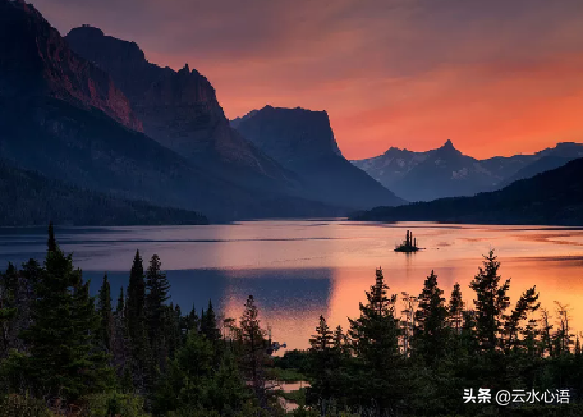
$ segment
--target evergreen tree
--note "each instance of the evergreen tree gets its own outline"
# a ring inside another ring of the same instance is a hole
[[[145,301],[145,294],[144,271],[142,259],[138,250],[133,260],[133,264],[130,272],[127,295],[127,309],[126,314],[127,318],[128,330],[132,344],[136,354],[140,353],[145,341],[145,315],[144,311]]]
[[[354,384],[353,394],[358,402],[365,402],[358,405],[366,408],[379,416],[390,411],[395,412],[396,408],[403,396],[406,389],[403,383],[403,365],[398,338],[400,333],[398,323],[394,316],[394,304],[397,296],[387,297],[386,293],[389,288],[384,282],[382,270],[378,269],[376,273],[376,282],[366,294],[368,303],[359,305],[360,315],[359,319],[349,319],[350,323],[349,334],[356,354],[361,362],[359,381]]]
[[[101,321],[100,332],[101,340],[106,351],[106,352],[110,352],[111,348],[114,323],[111,301],[111,295],[110,284],[106,273],[103,278],[102,284],[98,294],[98,300],[97,311]]]
[[[537,301],[539,296],[536,292],[536,285],[522,294],[511,314],[506,318],[505,327],[506,342],[504,347],[507,352],[520,346],[525,341],[519,337],[524,334],[525,329],[521,328],[521,322],[526,320],[529,312],[534,312],[540,307],[540,303]]]
[[[442,296],[443,292],[438,286],[437,281],[437,277],[432,270],[431,273],[425,281],[423,290],[418,299],[419,303],[416,318],[417,325],[415,331],[415,340],[418,352],[428,365],[432,366],[439,357],[445,353],[446,332],[445,332],[447,313],[446,308],[444,304],[445,300]]]
[[[166,359],[168,353],[168,349],[166,337],[164,333],[167,327],[167,309],[166,302],[169,298],[168,293],[170,286],[165,274],[161,273],[161,264],[160,259],[155,253],[151,259],[146,275],[146,286],[145,311],[149,346],[150,348],[153,361],[151,371],[155,373],[165,371]]]
[[[33,388],[36,392],[54,397],[65,397],[73,400],[86,393],[99,392],[108,381],[105,355],[97,348],[98,344],[95,336],[99,334],[100,322],[93,300],[89,295],[89,283],[83,283],[81,272],[73,269],[72,256],[65,256],[58,247],[52,232],[48,241],[48,249],[44,267],[35,285],[36,297],[31,306],[32,325],[21,334],[29,348],[30,356],[22,357],[22,368]]]
[[[335,370],[338,365],[339,351],[335,349],[335,345],[334,334],[329,328],[323,316],[320,316],[320,320],[319,324],[316,328],[316,334],[309,341],[311,346],[309,350],[311,358],[312,384],[310,390],[310,395],[315,397],[320,406],[321,416],[326,416],[329,410],[330,404],[335,395],[340,394],[336,390]]]
[[[138,249],[134,257],[132,267],[130,271],[127,294],[126,313],[126,319],[130,353],[131,359],[131,371],[134,385],[139,392],[143,391],[148,383],[148,376],[146,375],[150,366],[148,361],[151,353],[149,348],[148,331],[146,320],[145,306],[146,302],[145,297],[145,291],[144,270],[142,258]]]
[[[261,407],[266,407],[267,403],[266,382],[264,372],[264,368],[267,357],[268,342],[265,337],[265,332],[261,329],[258,317],[258,310],[254,302],[253,296],[249,295],[248,299],[244,305],[245,309],[240,319],[240,342],[242,350],[241,355],[241,369],[246,380],[251,382],[252,388],[256,397],[259,401]]]
[[[493,250],[491,250],[488,255],[484,256],[484,267],[479,267],[479,272],[470,284],[470,288],[476,292],[474,303],[476,308],[476,327],[479,344],[481,350],[493,352],[496,348],[502,344],[503,336],[503,329],[505,318],[504,314],[509,304],[509,299],[507,294],[510,284],[510,280],[506,280],[503,285],[499,285],[501,278],[498,274],[500,263],[498,262]]]
[[[58,251],[58,247],[54,233],[53,221],[50,221],[48,231],[49,236],[47,242],[47,248],[48,252],[56,252]]]
[[[129,334],[126,315],[127,311],[127,305],[123,286],[121,286],[119,295],[117,300],[115,312],[113,315],[113,330],[112,343],[113,365],[119,382],[124,391],[132,391],[133,383],[131,361],[132,358]]]
[[[463,319],[464,303],[459,283],[456,282],[450,298],[448,315],[450,326],[454,330],[454,334],[459,335],[462,329]]]
[[[217,326],[217,322],[216,315],[213,309],[211,300],[209,300],[208,306],[205,314],[203,311],[201,323],[201,333],[205,335],[210,341],[216,342],[220,337],[220,331]]]
[[[116,305],[115,314],[118,316],[125,316],[127,312],[127,306],[126,299],[124,293],[124,289],[123,284],[120,288],[120,292],[117,301]]]

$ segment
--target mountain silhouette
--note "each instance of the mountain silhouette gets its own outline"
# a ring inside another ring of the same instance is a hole
[[[0,0],[0,133],[0,157],[17,168],[36,171],[51,179],[59,180],[118,198],[147,201],[151,204],[175,207],[207,213],[212,221],[265,217],[335,215],[338,209],[318,202],[290,196],[279,179],[280,188],[263,189],[253,184],[244,185],[227,176],[220,176],[198,165],[143,133],[144,128],[130,101],[103,68],[72,51],[68,44],[34,7],[21,1]],[[279,173],[284,171],[274,160],[271,164]]]
[[[266,106],[260,110],[256,110],[233,122],[238,131],[266,154],[288,169],[297,173],[305,185],[307,196],[332,204],[355,208],[366,208],[381,204],[394,205],[404,202],[367,174],[353,165],[343,157],[335,140],[328,115],[325,111],[313,111],[300,108],[286,108]]]
[[[296,186],[294,176],[260,151],[231,127],[217,98],[215,90],[206,77],[186,64],[178,71],[160,67],[147,61],[143,52],[136,43],[105,35],[101,29],[85,25],[70,30],[65,39],[73,50],[109,73],[114,81],[129,99],[132,107],[142,121],[144,130],[147,135],[213,174],[242,184],[277,189]]]
[[[204,224],[208,222],[207,218],[195,212],[166,207],[158,207],[144,202],[124,200],[100,193],[92,192],[64,182],[47,178],[35,172],[15,168],[0,159],[0,193],[3,197],[0,201],[0,226],[47,226],[51,221],[60,225],[80,225],[91,226],[102,225]]]
[[[480,192],[497,190],[518,179],[528,178],[546,170],[554,168],[583,155],[583,144],[571,143],[560,143],[555,147],[530,155],[518,155],[507,157],[498,156],[483,160],[479,160],[464,154],[455,148],[452,141],[448,139],[443,146],[429,151],[417,152],[392,147],[382,155],[367,159],[352,162],[401,197],[410,201],[428,201],[444,197],[471,196]]]
[[[356,220],[397,221],[436,221],[452,223],[560,225],[583,225],[583,157],[571,161],[561,167],[538,174],[531,178],[518,180],[499,191],[480,193],[473,197],[444,198],[429,202],[420,202],[398,207],[380,207],[352,216]]]

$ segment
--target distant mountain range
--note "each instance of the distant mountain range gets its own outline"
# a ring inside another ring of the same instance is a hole
[[[286,108],[267,106],[230,122],[236,129],[259,149],[287,169],[297,173],[305,184],[304,190],[308,198],[318,199],[328,203],[348,207],[371,207],[377,205],[396,205],[405,202],[364,172],[353,165],[342,156],[334,136],[327,113],[323,111],[312,111],[300,108]]]
[[[583,225],[583,158],[570,161],[561,167],[538,174],[531,178],[518,180],[499,191],[481,193],[473,197],[445,198],[430,202],[420,202],[398,207],[380,207],[352,216],[356,220],[395,221],[436,221],[453,223],[500,224]]]
[[[195,70],[191,71],[187,66],[178,72],[148,63],[137,44],[105,36],[101,30],[85,26],[72,30],[65,40],[41,15],[34,7],[21,1],[0,0],[0,158],[15,168],[34,171],[50,180],[57,180],[119,199],[145,201],[155,206],[173,207],[205,213],[213,221],[257,218],[335,216],[344,215],[349,210],[366,206],[366,202],[345,199],[341,202],[319,197],[304,176],[285,167],[230,126],[208,80]],[[334,186],[345,187],[340,180]],[[377,183],[363,173],[370,183]]]
[[[424,152],[416,152],[392,147],[382,155],[364,160],[352,161],[354,165],[362,169],[385,186],[395,192],[396,195],[409,201],[428,201],[444,197],[469,196],[481,192],[499,189],[519,179],[531,177],[541,172],[558,167],[576,158],[583,156],[583,143],[559,143],[553,148],[548,148],[533,155],[519,155],[508,157],[495,157],[484,160],[479,160],[463,154],[455,148],[449,138],[442,147]]]
[[[70,223],[99,220],[64,208],[54,198],[60,194],[73,207],[83,208],[86,201],[104,201],[103,221],[126,221],[131,214],[145,222],[156,222],[173,212],[180,219],[194,219],[201,212],[214,222],[257,218],[341,216],[355,210],[365,210],[375,206],[395,206],[411,201],[472,194],[493,189],[559,166],[583,153],[581,144],[563,143],[534,155],[498,157],[480,161],[458,152],[449,139],[443,147],[423,153],[391,148],[382,156],[349,163],[338,148],[327,112],[293,108],[264,107],[229,122],[208,79],[186,65],[179,71],[149,63],[137,44],[105,35],[100,29],[84,25],[63,38],[34,7],[21,0],[0,0],[0,159],[6,168],[0,172],[1,187],[17,196],[13,210],[19,210],[18,201],[33,222],[50,213]],[[18,194],[14,186],[43,189],[36,194]],[[27,219],[17,214],[3,217],[10,225]],[[30,209],[36,197],[41,208],[35,215]],[[46,204],[61,207],[56,211]]]
[[[50,221],[63,225],[144,225],[167,224],[208,224],[207,218],[195,212],[165,207],[157,207],[143,202],[129,201],[90,191],[56,180],[49,179],[37,173],[15,168],[0,160],[0,226],[37,225],[47,226]]]

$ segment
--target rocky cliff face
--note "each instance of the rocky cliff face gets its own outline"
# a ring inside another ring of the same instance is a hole
[[[243,218],[317,216],[332,215],[336,208],[290,196],[283,187],[266,190],[240,184],[202,169],[143,133],[126,97],[114,85],[109,75],[101,68],[70,50],[68,45],[35,9],[20,1],[0,0],[0,159],[19,169],[33,170],[52,180],[63,180],[76,186],[121,198],[147,201],[154,205],[172,206],[208,213],[210,219],[223,221]],[[151,90],[162,98],[175,93],[162,82],[160,88]],[[47,202],[37,193],[38,203],[45,207]],[[188,71],[184,71],[183,77],[197,77]],[[59,193],[59,186],[55,185],[55,192]],[[225,119],[223,125],[229,128]]]
[[[178,72],[167,67],[163,68],[148,62],[137,44],[104,35],[100,29],[89,27],[73,28],[66,38],[73,50],[106,70],[129,98],[132,106],[144,124],[144,133],[191,160],[220,172],[231,172],[231,176],[244,177],[248,175],[287,181],[289,174],[230,127],[211,84],[202,74],[186,65]],[[235,175],[231,170],[238,171]]]
[[[328,115],[325,111],[314,111],[298,108],[289,109],[267,106],[259,110],[254,110],[247,115],[233,121],[240,133],[260,149],[285,167],[296,172],[303,178],[312,197],[331,203],[353,208],[371,207],[377,205],[396,205],[404,202],[364,172],[355,167],[342,156],[335,140]]]
[[[250,140],[265,153],[286,166],[301,162],[311,158],[319,158],[323,156],[341,155],[333,133],[327,111],[312,111],[297,107],[292,109],[266,106],[259,110],[255,110],[244,116],[231,122],[243,136]]]
[[[67,44],[58,33],[40,14],[34,7],[21,1],[0,0],[0,95],[21,99],[39,99],[47,96],[69,102],[77,106],[97,109],[129,128],[140,131],[142,126],[139,120],[134,114],[126,97],[115,85],[107,73],[83,59],[69,49]]]

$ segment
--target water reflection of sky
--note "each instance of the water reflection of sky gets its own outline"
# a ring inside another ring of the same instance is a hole
[[[169,227],[57,228],[57,237],[63,249],[74,254],[75,265],[83,268],[85,277],[92,279],[92,292],[96,293],[104,271],[108,271],[115,303],[120,286],[126,284],[135,249],[140,249],[145,261],[154,253],[159,254],[171,284],[171,299],[185,310],[205,308],[210,298],[221,313],[237,319],[241,315],[246,297],[253,294],[259,308],[261,321],[272,328],[273,338],[294,347],[306,347],[321,314],[327,318],[331,326],[348,324],[347,318],[358,315],[358,302],[365,300],[364,292],[374,282],[375,268],[381,266],[392,292],[419,294],[425,278],[433,268],[448,299],[454,283],[460,282],[466,302],[471,303],[471,294],[468,285],[481,262],[480,255],[495,247],[502,265],[502,279],[511,278],[511,302],[515,302],[521,293],[532,285],[537,285],[543,306],[553,311],[555,300],[570,305],[573,321],[578,328],[583,328],[583,308],[577,304],[583,292],[583,230],[579,228],[541,227],[438,225],[418,223],[389,225],[369,223],[318,221],[268,221],[215,226]],[[0,232],[0,267],[5,268],[8,261],[20,263],[31,257],[43,258],[47,238],[43,228],[17,229],[2,228]],[[404,238],[407,229],[412,230],[424,250],[412,255],[393,253],[394,245]]]

